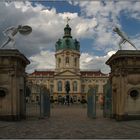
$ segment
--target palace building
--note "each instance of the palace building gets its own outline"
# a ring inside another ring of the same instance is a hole
[[[32,100],[34,101],[38,101],[39,95],[39,85],[43,85],[44,86],[48,89],[50,93],[50,97],[56,101],[58,101],[66,97],[66,92],[65,88],[66,82],[69,82],[70,86],[70,90],[69,94],[71,98],[72,98],[74,102],[79,102],[83,99],[86,99],[86,95],[88,91],[89,87],[89,85],[93,85],[91,84],[97,85],[97,96],[102,95],[103,95],[103,85],[107,83],[108,77],[108,75],[104,74],[99,70],[80,70],[80,42],[73,38],[71,34],[71,29],[68,23],[64,29],[64,35],[62,39],[58,39],[58,40],[55,45],[55,62],[56,64],[55,69],[51,70],[36,70],[32,73],[28,75],[28,82],[32,88]]]

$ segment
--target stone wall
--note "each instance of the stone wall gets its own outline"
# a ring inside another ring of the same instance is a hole
[[[18,120],[25,116],[25,77],[26,79],[25,69],[26,65],[30,63],[29,62],[24,55],[19,52],[18,50],[2,49],[0,51],[0,119],[3,120]]]
[[[106,63],[111,66],[111,72],[110,77],[112,88],[112,109],[113,117],[117,119],[118,120],[137,119],[140,119],[140,51],[120,50],[110,58],[109,59]]]

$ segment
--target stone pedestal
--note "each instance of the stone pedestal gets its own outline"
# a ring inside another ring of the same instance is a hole
[[[22,54],[17,50],[5,49],[1,49],[0,52],[0,120],[19,120],[24,117],[25,117],[26,110],[25,109],[25,78],[26,74],[25,73],[25,69],[26,65],[30,63],[28,59]]]
[[[111,72],[110,77],[112,89],[112,109],[113,117],[117,120],[139,119],[140,119],[140,51],[126,50],[120,50],[117,52],[111,58],[110,56],[109,60],[105,63],[111,67]]]

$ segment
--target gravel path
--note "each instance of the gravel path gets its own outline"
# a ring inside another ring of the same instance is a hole
[[[113,138],[111,139],[120,138],[125,138],[129,139],[140,138],[140,122],[139,120],[129,121],[118,122],[114,120],[108,118],[104,118],[103,119],[101,110],[98,110],[96,119],[91,119],[87,117],[86,113],[86,108],[85,108],[81,106],[62,106],[60,105],[51,109],[51,116],[50,118],[40,119],[34,118],[17,122],[8,122],[0,121],[0,138],[40,138],[57,139],[55,138],[62,139],[84,139],[105,138]]]

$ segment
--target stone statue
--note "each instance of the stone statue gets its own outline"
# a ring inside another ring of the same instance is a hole
[[[70,90],[70,85],[68,81],[67,80],[65,87],[65,89],[67,93],[68,94]]]
[[[1,48],[5,47],[8,43],[12,42],[14,47],[15,45],[15,40],[14,36],[19,32],[20,34],[25,35],[30,34],[32,32],[32,28],[31,27],[26,25],[27,26],[18,25],[18,27],[12,27],[14,26],[7,28],[7,29],[3,31],[3,34],[9,38],[1,45]]]
[[[135,46],[129,39],[125,34],[126,33],[124,33],[117,27],[116,27],[112,30],[115,32],[121,37],[121,39],[119,43],[120,50],[122,50],[122,48],[121,44],[124,44],[126,41],[130,44],[137,50],[137,48]]]
[[[68,18],[67,16],[67,25],[70,20],[69,16]]]
[[[68,107],[69,105],[69,101],[70,103],[69,98],[70,85],[68,81],[67,81],[65,86],[66,94],[67,92],[66,99],[68,103]]]

